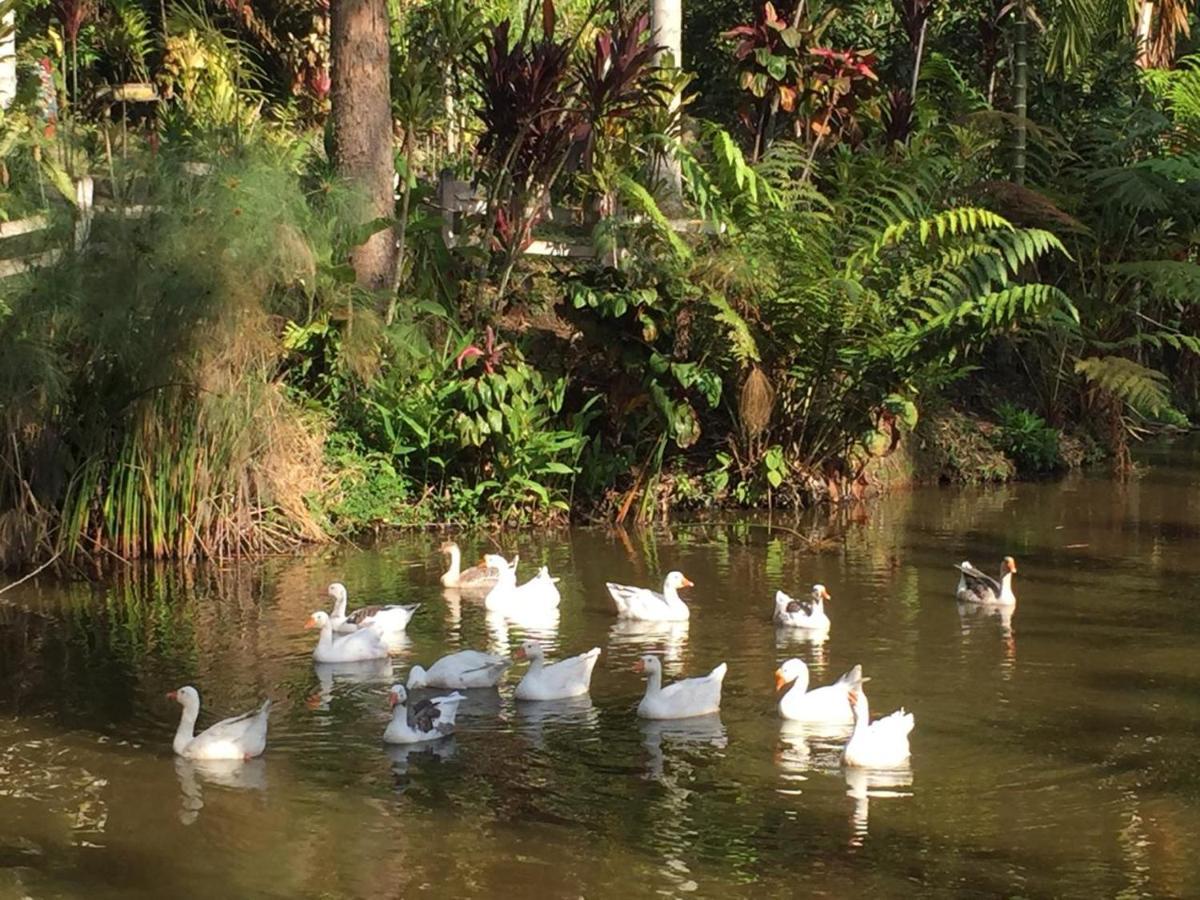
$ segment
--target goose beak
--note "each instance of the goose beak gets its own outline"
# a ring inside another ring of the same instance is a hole
[[[827,590],[823,589],[821,594],[821,598],[824,602],[833,599]]]
[[[483,567],[487,567],[487,562],[485,557],[481,557],[479,563],[477,564]]]
[[[389,708],[393,708],[399,703],[398,698],[396,693],[390,692],[388,696],[388,704]]]
[[[166,699],[173,701],[178,701],[178,696],[177,691],[171,691],[166,694]]]
[[[681,587],[687,588],[695,586],[693,582],[688,578],[684,576],[681,583]]]
[[[312,694],[305,699],[305,704],[308,709],[313,710],[319,708],[323,699],[320,691],[319,691]]]
[[[527,655],[524,648],[517,648],[513,654],[513,658],[517,660],[525,659]]]
[[[637,673],[644,673],[645,669],[645,664],[640,658],[633,663],[632,670]]]
[[[310,616],[307,620],[304,626],[306,630],[318,627],[314,616]]]
[[[782,689],[787,683],[787,681],[781,669],[776,669],[774,673],[775,685],[777,691]]]

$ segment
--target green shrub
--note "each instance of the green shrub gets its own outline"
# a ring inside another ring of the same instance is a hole
[[[1060,447],[1060,435],[1058,430],[1048,425],[1041,416],[1012,404],[1004,403],[997,407],[998,427],[992,437],[994,445],[1013,461],[1020,473],[1026,475],[1039,475],[1059,470],[1065,467]]]

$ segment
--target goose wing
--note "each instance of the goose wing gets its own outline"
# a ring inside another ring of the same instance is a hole
[[[441,715],[441,711],[438,705],[429,699],[423,699],[413,704],[408,706],[406,712],[407,721],[409,728],[419,733],[428,734],[436,729],[437,721]]]
[[[260,708],[232,717],[219,721],[197,736],[197,740],[202,739],[206,742],[237,742],[266,720],[271,706],[271,700],[266,700]]]
[[[995,596],[999,596],[1002,587],[995,579],[979,570],[968,562],[964,562],[954,567],[962,574],[966,582],[967,589],[975,593],[981,594],[985,591],[991,591]]]

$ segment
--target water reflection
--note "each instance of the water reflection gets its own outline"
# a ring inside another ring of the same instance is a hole
[[[666,759],[665,749],[679,750],[709,747],[721,750],[728,744],[725,728],[718,712],[711,715],[675,720],[652,720],[638,719],[643,738],[643,745],[648,752],[647,767],[647,777],[660,780],[664,775]]]
[[[385,744],[385,752],[391,762],[392,771],[399,776],[407,776],[412,768],[431,763],[438,763],[452,759],[458,752],[457,737],[453,734],[436,741],[414,744]],[[396,789],[402,793],[406,788],[407,784],[399,784]]]
[[[548,656],[552,656],[557,648],[560,612],[556,609],[548,611],[511,611],[504,613],[497,611],[487,611],[485,619],[489,640],[489,652],[510,658],[515,646],[528,639],[540,640]],[[515,629],[517,633],[512,635],[509,629]]]
[[[807,663],[814,671],[814,675],[819,676],[828,664],[829,631],[820,632],[783,626],[775,626],[775,648],[782,654],[793,655],[798,651],[807,657]]]
[[[661,653],[666,673],[670,675],[678,674],[687,645],[688,622],[676,622],[666,623],[632,620],[619,620],[609,628],[609,652],[615,660],[631,661],[648,652]]]
[[[775,760],[781,771],[785,787],[780,789],[782,794],[800,793],[800,784],[808,780],[810,773],[836,773],[840,767],[841,752],[852,730],[851,726],[844,726],[783,720],[780,726],[779,740]]]
[[[1012,622],[1016,607],[1014,605],[978,603],[962,603],[957,604],[961,633],[965,641],[975,635],[987,636],[993,633],[997,633],[1003,656],[1002,668],[1006,678],[1010,677],[1016,664],[1016,640]]]
[[[591,696],[586,694],[578,697],[546,701],[522,700],[515,701],[518,728],[519,732],[529,738],[536,748],[544,750],[546,734],[565,726],[572,726],[578,728],[595,729],[598,719]]]
[[[313,669],[318,681],[318,691],[308,698],[308,706],[313,709],[328,709],[328,705],[333,697],[335,688],[338,684],[349,685],[390,685],[393,681],[393,666],[390,659],[376,659],[353,662],[331,663],[313,663]]]
[[[865,844],[869,830],[870,798],[900,798],[913,796],[910,788],[914,780],[910,766],[901,768],[888,770],[872,770],[850,767],[844,768],[844,777],[848,795],[854,802],[851,818],[851,846],[860,847]]]
[[[183,825],[194,824],[205,805],[203,787],[207,785],[237,790],[250,790],[262,792],[267,791],[267,763],[263,758],[248,760],[190,760],[175,756],[175,769],[182,797],[179,818]]]

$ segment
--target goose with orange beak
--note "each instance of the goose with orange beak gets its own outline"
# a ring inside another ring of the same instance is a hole
[[[584,653],[552,663],[545,663],[542,645],[538,640],[527,640],[513,653],[516,660],[528,659],[529,668],[518,684],[514,696],[520,700],[554,700],[580,696],[589,693],[592,673],[602,650],[598,646]]]
[[[558,608],[561,598],[556,583],[559,579],[551,577],[547,567],[541,567],[535,577],[518,586],[516,582],[515,564],[510,565],[503,557],[493,554],[484,557],[484,564],[499,571],[497,582],[485,598],[484,604],[486,611],[510,614],[549,612]]]
[[[827,634],[830,629],[830,621],[824,607],[825,602],[832,599],[824,584],[814,584],[808,598],[793,598],[781,590],[776,592],[775,599],[775,609],[774,618],[776,623],[782,626]]]
[[[853,714],[849,699],[851,692],[864,681],[861,665],[856,665],[832,684],[808,690],[810,676],[807,665],[799,657],[785,660],[775,672],[776,689],[779,693],[778,707],[781,717],[787,720],[825,725],[846,726],[853,724]]]
[[[388,701],[392,709],[392,718],[383,735],[383,740],[388,743],[399,744],[419,743],[436,740],[454,734],[458,707],[466,697],[457,691],[449,695],[420,700],[409,706],[407,691],[403,685],[395,684],[390,689]]]
[[[1012,606],[1016,604],[1016,599],[1012,584],[1017,568],[1014,558],[1006,555],[1001,564],[999,581],[978,570],[968,561],[964,561],[955,567],[961,575],[956,590],[956,597],[960,602]]]
[[[854,729],[843,751],[843,761],[846,766],[867,769],[881,769],[900,768],[907,765],[911,756],[909,737],[915,723],[913,715],[902,708],[895,712],[874,722],[869,721],[869,704],[865,693],[860,685],[850,693],[850,702],[854,718]]]
[[[671,571],[665,577],[661,594],[647,588],[609,583],[605,583],[616,607],[618,617],[622,619],[664,622],[680,622],[690,620],[690,609],[677,593],[681,588],[694,587],[694,583],[680,571]]]
[[[490,590],[497,583],[501,569],[489,565],[484,561],[465,569],[461,568],[461,550],[455,541],[447,541],[440,548],[440,552],[450,558],[447,570],[441,577],[441,582],[444,587],[458,588],[465,591],[474,590]],[[511,565],[505,563],[505,568],[510,567],[515,570],[519,557],[515,557]]]
[[[183,709],[173,744],[174,752],[184,758],[195,760],[247,760],[260,755],[265,751],[271,700],[267,700],[256,710],[218,722],[199,734],[194,734],[194,728],[200,709],[200,696],[194,687],[186,686],[167,694],[167,699],[177,702]]]
[[[662,664],[658,656],[646,654],[634,663],[634,670],[648,675],[645,693],[637,709],[639,717],[650,719],[677,719],[708,715],[718,712],[720,708],[722,685],[728,666],[722,662],[706,676],[683,679],[664,687],[662,683]]]
[[[330,616],[323,611],[317,611],[310,616],[305,625],[305,629],[316,629],[320,631],[317,643],[313,651],[313,659],[319,663],[343,663],[386,658],[389,654],[389,649],[378,632],[373,628],[366,628],[342,635],[335,635]]]

